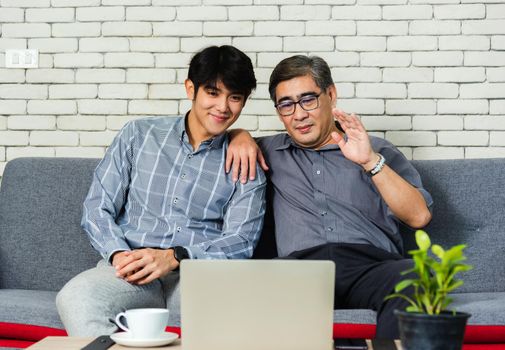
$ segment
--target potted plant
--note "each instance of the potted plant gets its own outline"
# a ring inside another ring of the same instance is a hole
[[[448,310],[447,308],[452,301],[448,294],[463,285],[463,281],[455,279],[455,275],[461,272],[469,270],[473,267],[464,263],[466,259],[463,253],[465,245],[457,245],[447,250],[436,244],[432,245],[428,233],[419,229],[415,234],[418,249],[409,252],[414,261],[414,267],[401,274],[405,275],[409,274],[409,278],[400,281],[395,287],[394,293],[386,297],[386,299],[398,297],[405,299],[410,304],[405,311],[394,310],[399,321],[400,335],[403,350],[461,350],[465,328],[470,314]],[[400,293],[407,288],[413,288],[413,293]],[[429,254],[429,247],[433,255]]]

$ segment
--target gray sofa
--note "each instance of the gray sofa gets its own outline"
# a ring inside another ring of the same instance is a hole
[[[67,281],[78,273],[95,265],[100,258],[90,245],[87,237],[80,227],[82,203],[90,184],[92,173],[98,161],[93,159],[55,158],[21,158],[8,162],[0,188],[0,347],[6,345],[1,340],[12,339],[35,341],[46,335],[61,334],[62,326],[55,307],[55,294]],[[469,324],[477,325],[473,332],[467,330],[467,341],[505,343],[505,159],[413,161],[414,166],[419,170],[426,188],[430,191],[434,199],[434,218],[426,229],[435,242],[445,247],[461,243],[469,245],[466,252],[474,269],[464,275],[465,284],[454,296],[454,307],[472,314]],[[351,329],[351,336],[370,336],[370,328],[360,328],[360,325],[374,325],[375,313],[370,310],[335,310],[336,335],[345,336],[346,329]],[[255,254],[256,258],[271,258],[276,248],[268,219],[264,234]],[[414,246],[413,235],[407,228],[402,227],[406,250]],[[354,324],[356,328],[345,328]]]

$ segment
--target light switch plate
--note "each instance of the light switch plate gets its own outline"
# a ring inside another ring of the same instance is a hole
[[[26,49],[22,50],[16,49],[17,50],[12,49],[8,49],[5,53],[5,60],[6,68],[38,68],[38,59],[39,53],[37,49]]]

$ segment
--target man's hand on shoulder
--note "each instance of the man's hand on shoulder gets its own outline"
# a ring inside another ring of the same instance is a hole
[[[114,257],[113,264],[116,269],[116,276],[124,279],[128,282],[134,284],[143,285],[151,282],[156,279],[164,276],[177,268],[179,264],[175,258],[173,249],[160,249],[144,248],[128,252],[124,252],[123,257],[119,257],[118,264],[114,264],[117,253]]]

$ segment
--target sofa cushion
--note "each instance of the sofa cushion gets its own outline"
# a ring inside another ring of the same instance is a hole
[[[47,291],[17,290],[15,289],[0,289],[0,322],[24,324],[43,326],[62,329],[63,325],[60,320],[56,307],[55,300],[57,292]]]
[[[451,297],[455,300],[449,307],[459,311],[463,311],[471,314],[472,315],[468,321],[469,324],[478,325],[505,325],[505,292],[497,292],[495,293],[466,293],[452,294]]]
[[[370,324],[374,325],[376,322],[376,312],[372,310],[366,309],[339,309],[334,311],[334,323],[351,324]]]
[[[82,204],[91,182],[93,170],[98,162],[96,159],[48,158],[20,158],[7,162],[0,191],[0,288],[58,291],[70,279],[82,271],[95,266],[101,256],[91,247],[88,237],[80,227],[82,212]]]

